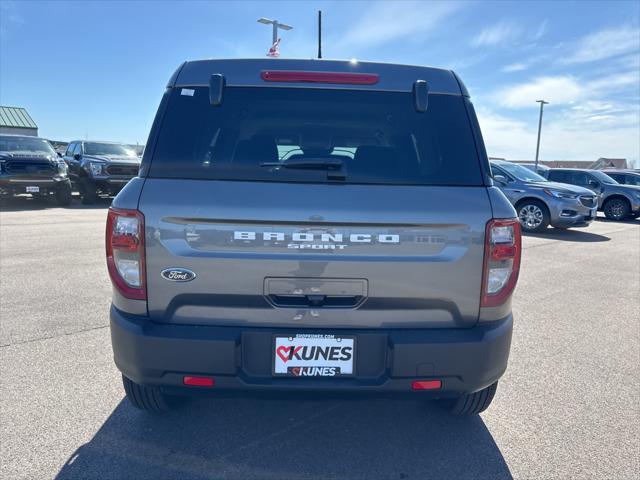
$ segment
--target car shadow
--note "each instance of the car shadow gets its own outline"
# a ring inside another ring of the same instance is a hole
[[[327,398],[296,393],[295,397],[271,396],[188,400],[182,407],[163,415],[154,415],[136,410],[124,399],[91,440],[72,455],[57,475],[56,480],[96,478],[107,479],[309,479],[376,479],[477,478],[510,479],[512,475],[501,453],[481,417],[452,417],[429,402],[383,398]]]
[[[623,220],[611,220],[603,216],[596,217],[596,221],[604,223],[619,224],[632,224],[639,225],[640,223],[640,218],[630,218]]]
[[[564,230],[562,229],[549,228],[545,232],[539,233],[522,232],[524,236],[535,238],[557,240],[573,242],[581,242],[585,243],[596,242],[605,242],[610,240],[610,238],[606,236],[582,230],[568,229]]]
[[[82,205],[79,195],[73,195],[72,203],[68,206],[58,206],[54,198],[36,198],[26,195],[22,195],[9,198],[2,199],[0,206],[0,211],[5,212],[14,212],[27,211],[44,210],[58,208],[82,210],[91,209],[101,209],[108,208],[111,204],[113,198],[109,197],[100,197],[96,203],[91,205]]]

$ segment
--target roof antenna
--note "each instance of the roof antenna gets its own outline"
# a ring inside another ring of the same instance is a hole
[[[318,59],[322,59],[322,13],[320,9],[318,12]]]

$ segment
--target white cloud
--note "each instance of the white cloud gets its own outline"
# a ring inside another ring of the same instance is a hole
[[[506,65],[500,69],[504,72],[513,72],[520,71],[524,70],[528,68],[528,64],[520,62],[516,62],[508,65]]]
[[[591,102],[579,108],[575,107],[555,115],[545,114],[541,142],[541,160],[595,160],[600,157],[626,158],[636,163],[640,157],[640,113],[636,107],[621,106],[598,102]],[[532,112],[530,120],[526,122],[479,107],[478,114],[480,124],[489,155],[510,159],[521,159],[525,160],[534,158],[537,135],[537,114]]]
[[[521,29],[517,24],[503,20],[496,24],[482,30],[472,41],[472,45],[476,47],[501,45],[516,39],[521,33]]]
[[[536,41],[540,39],[547,33],[548,27],[548,19],[544,19],[539,25],[533,37],[533,40]]]
[[[626,87],[633,87],[636,91],[640,81],[640,72],[633,70],[610,75],[592,80],[584,80],[568,75],[538,77],[530,81],[505,87],[494,92],[491,96],[494,101],[506,108],[524,108],[534,106],[535,100],[544,99],[555,105],[567,105],[583,100],[596,100],[600,97],[623,93]]]
[[[558,45],[553,52],[542,53],[536,57],[517,59],[501,68],[503,72],[523,71],[544,60],[560,65],[565,65],[599,61],[598,68],[583,74],[571,73],[533,77],[524,82],[503,86],[485,97],[490,108],[478,106],[478,115],[489,155],[511,159],[532,159],[535,154],[538,114],[536,100],[545,99],[551,103],[545,109],[541,146],[541,159],[594,160],[600,157],[620,157],[636,163],[640,163],[640,112],[638,87],[640,83],[640,30],[636,27],[622,26],[621,28],[595,32],[572,43]],[[546,31],[547,25],[544,21],[535,33],[543,36]]]
[[[569,110],[575,112],[580,112],[588,114],[594,113],[611,112],[615,110],[615,108],[613,104],[609,102],[599,101],[594,100],[590,100],[573,106]]]
[[[575,101],[581,98],[584,94],[584,86],[581,86],[577,80],[571,76],[549,76],[547,77],[539,77],[529,82],[504,88],[495,93],[493,96],[496,101],[504,107],[513,108],[527,107],[535,105],[535,101],[539,99],[544,99],[554,104],[567,104]]]
[[[486,109],[478,108],[478,118],[489,156],[493,156],[511,159],[527,159],[532,158],[535,152],[536,130],[531,128],[531,125],[521,121],[501,115]]]
[[[465,6],[464,2],[431,3],[415,2],[372,2],[348,31],[330,43],[335,45],[335,49],[339,52],[345,49],[352,52],[357,49],[363,49],[382,45],[408,37],[419,35],[422,39],[432,30],[441,25],[445,18]]]
[[[621,69],[626,69],[631,70],[640,71],[640,52],[637,52],[625,55],[624,55],[611,60],[608,63],[611,67]]]
[[[637,115],[635,121],[623,124],[614,116],[604,116],[593,117],[572,124],[566,120],[550,122],[544,126],[543,138],[541,148],[544,158],[555,159],[576,159],[595,160],[601,157],[626,158],[630,160],[637,161],[640,156],[640,147],[637,139],[640,133]]]
[[[455,71],[460,71],[474,67],[485,60],[489,56],[485,53],[479,53],[479,54],[456,58],[447,63],[447,67]]]
[[[501,71],[509,73],[514,72],[521,71],[529,69],[533,66],[541,63],[547,61],[549,57],[553,55],[553,54],[547,51],[541,54],[530,56],[526,58],[520,58],[515,62],[506,65],[501,68]]]
[[[614,89],[622,87],[631,86],[637,87],[640,83],[640,73],[637,71],[628,71],[614,74],[587,82],[587,90],[590,92],[610,92]]]
[[[561,63],[570,64],[591,62],[608,58],[627,53],[640,51],[640,28],[629,26],[623,26],[618,28],[603,30],[589,34],[578,41],[574,47],[575,49],[571,54],[561,59]]]

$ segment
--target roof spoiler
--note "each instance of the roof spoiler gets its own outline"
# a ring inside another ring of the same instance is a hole
[[[209,98],[211,106],[217,106],[221,105],[223,97],[223,93],[225,84],[225,77],[221,74],[212,74],[209,81]]]

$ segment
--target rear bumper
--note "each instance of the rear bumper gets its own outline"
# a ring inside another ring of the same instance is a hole
[[[282,329],[164,325],[152,322],[145,317],[130,316],[111,306],[111,334],[115,364],[125,376],[140,384],[160,386],[170,390],[178,388],[183,392],[199,393],[205,387],[183,387],[184,375],[215,376],[215,390],[276,390],[398,392],[412,393],[411,382],[417,379],[441,379],[443,384],[441,390],[418,392],[434,397],[447,397],[480,390],[498,380],[507,367],[513,323],[511,315],[501,321],[466,329],[340,330],[342,334],[357,335],[356,376],[347,378],[274,378],[271,374],[273,333],[320,333],[317,329]]]

